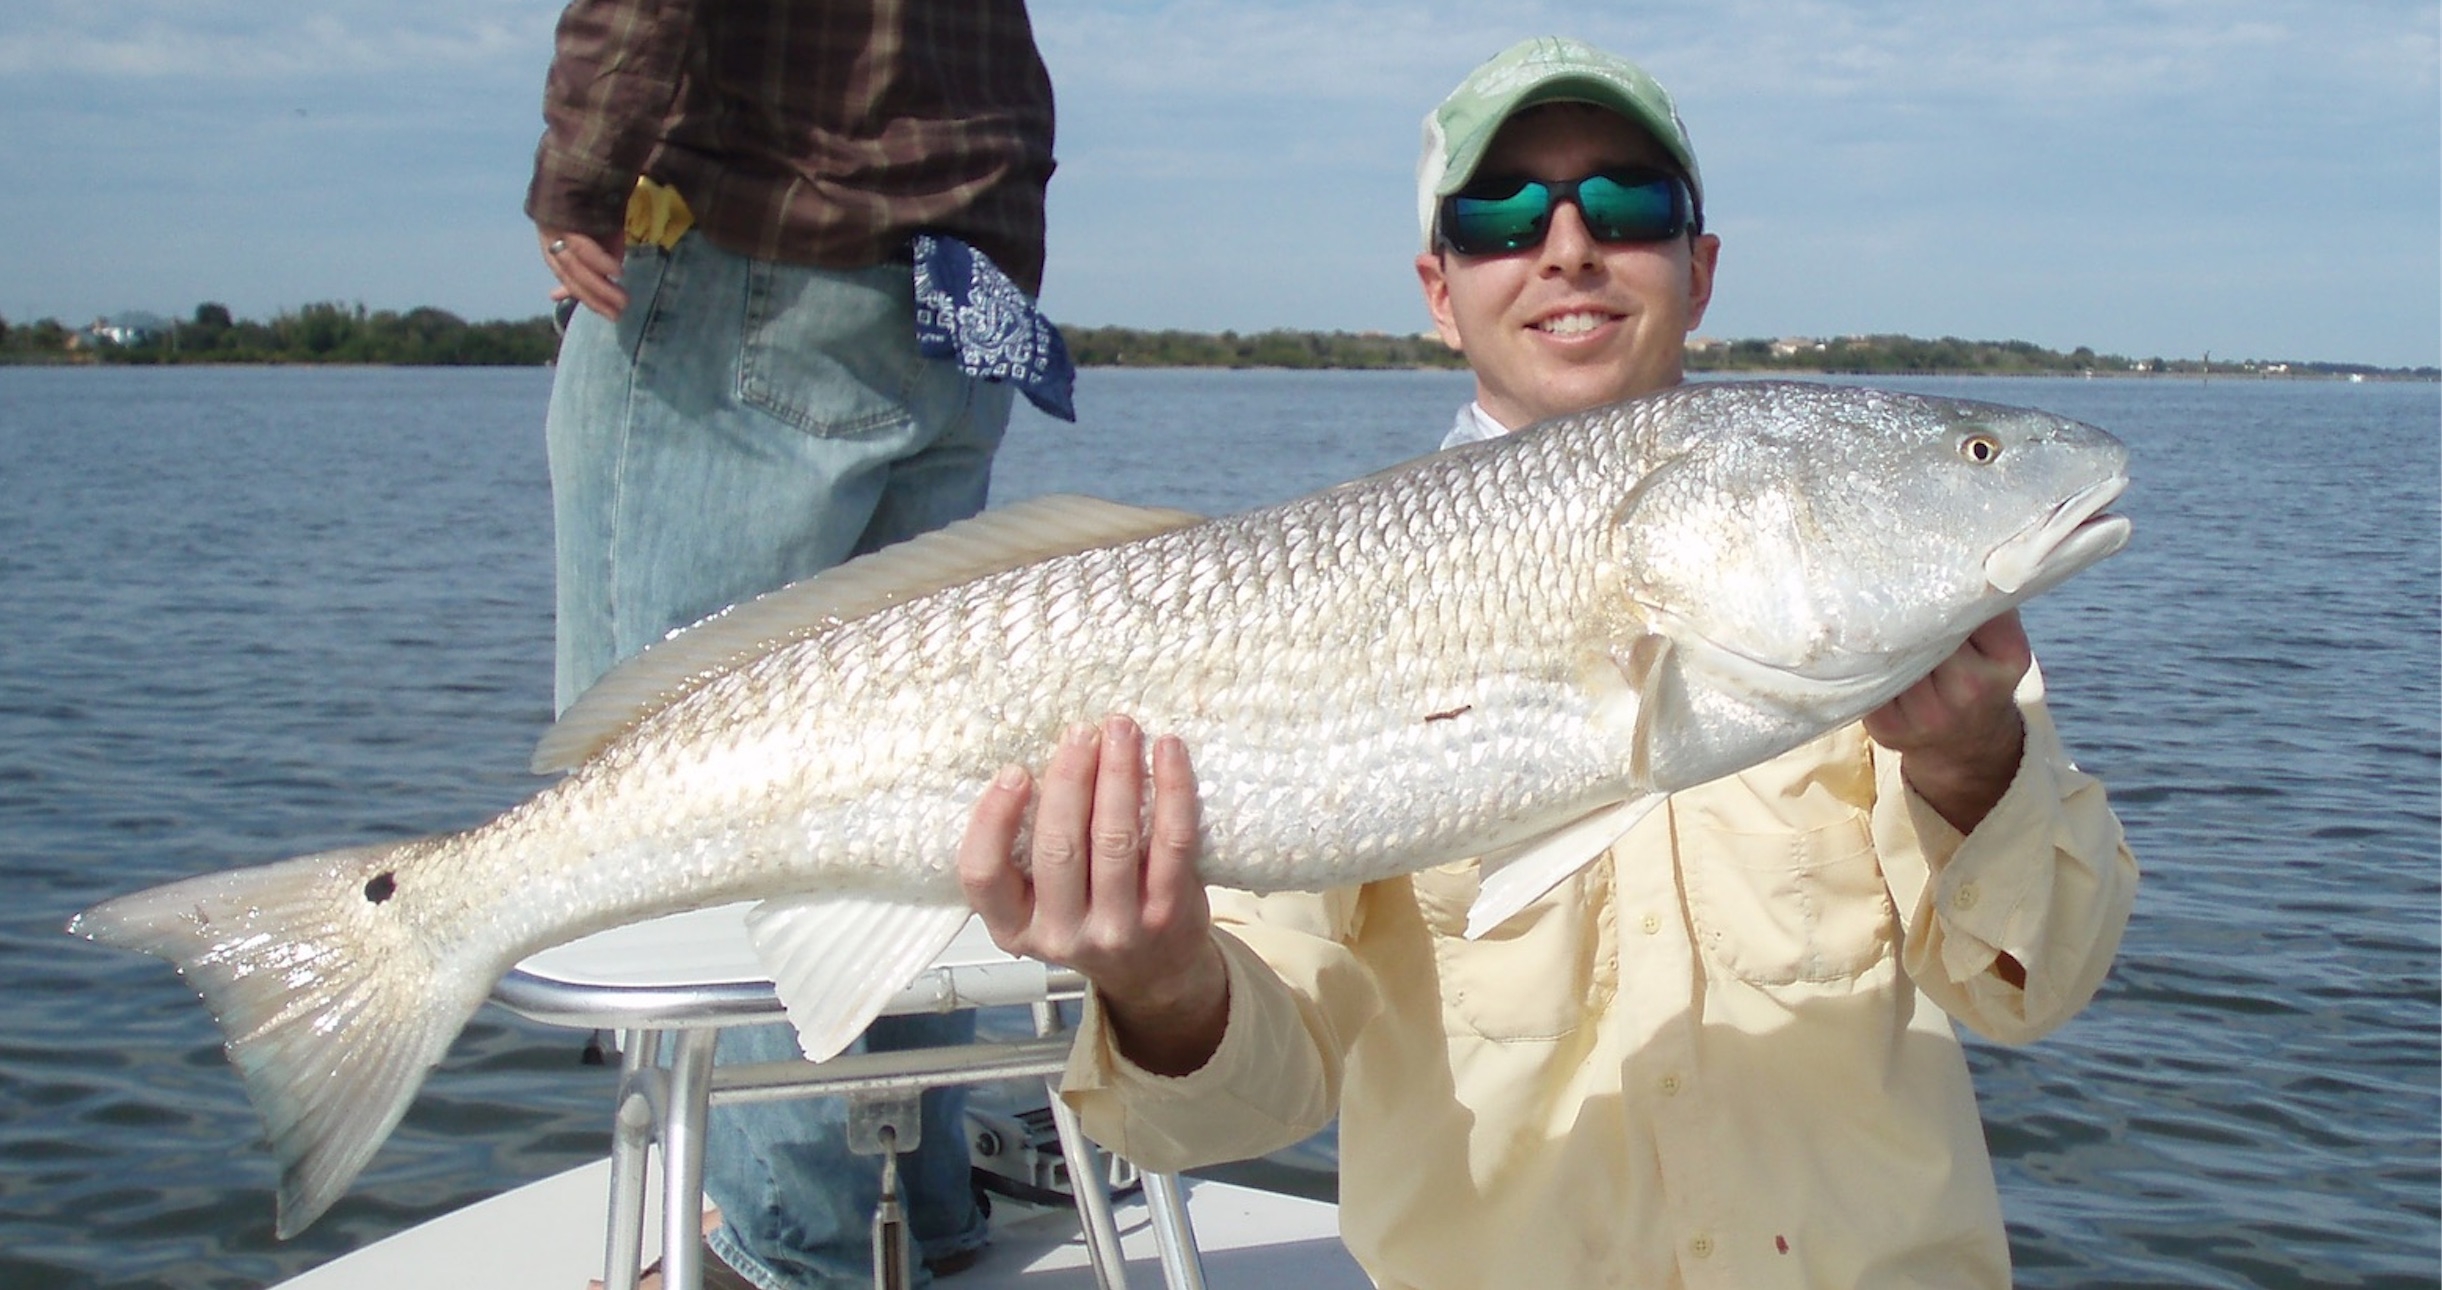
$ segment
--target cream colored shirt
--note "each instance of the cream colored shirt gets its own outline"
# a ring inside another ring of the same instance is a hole
[[[1341,1223],[1345,1244],[1381,1287],[2007,1287],[2009,1257],[1991,1168],[1954,1018],[2003,1043],[2031,1041],[2075,1014],[2101,983],[2129,915],[2138,871],[2099,784],[2066,761],[2031,672],[2020,694],[2028,735],[2017,781],[1972,836],[1964,839],[1900,782],[1897,760],[1852,727],[1737,776],[1675,795],[1597,862],[1477,943],[1460,936],[1477,880],[1472,863],[1321,895],[1212,892],[1232,989],[1226,1037],[1205,1069],[1175,1080],[1148,1074],[1118,1056],[1092,1003],[1063,1091],[1094,1137],[1150,1168],[1167,1170],[1247,1157],[1298,1142],[1339,1116]],[[1991,972],[2000,950],[2027,969],[2023,992]]]

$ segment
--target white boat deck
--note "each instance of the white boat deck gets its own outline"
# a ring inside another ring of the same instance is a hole
[[[528,1185],[385,1239],[281,1284],[279,1290],[575,1290],[602,1276],[608,1166],[606,1159]],[[1335,1206],[1207,1180],[1185,1179],[1188,1202],[1210,1290],[1366,1290],[1371,1284],[1338,1241]],[[1089,1290],[1097,1285],[1073,1211],[1034,1208],[996,1199],[990,1247],[978,1265],[942,1283],[946,1290]],[[1131,1198],[1115,1204],[1130,1287],[1157,1287],[1163,1282],[1148,1217],[1141,1201]]]
[[[616,928],[534,955],[496,989],[495,1000],[530,1017],[561,1025],[651,1030],[703,1045],[718,1027],[778,1018],[780,1009],[744,934],[747,904],[735,904]],[[282,1283],[282,1290],[574,1290],[603,1277],[610,1209],[611,1161],[604,1159],[452,1212]],[[1336,1206],[1212,1180],[1181,1179],[1208,1290],[1290,1286],[1356,1290],[1371,1285],[1338,1241]],[[1051,1290],[1099,1286],[1075,1208],[1035,1208],[995,1197],[990,1244],[982,1261],[946,1283],[957,1290]],[[972,920],[954,944],[887,1009],[898,1013],[1040,1002],[1082,989],[1076,977],[1004,954]],[[1152,1219],[1140,1194],[1113,1204],[1128,1286],[1160,1286],[1165,1280]],[[643,1214],[662,1213],[661,1149],[645,1165]],[[644,1261],[655,1259],[664,1238],[660,1221],[644,1222]],[[808,1064],[779,1083],[793,1087],[821,1069]],[[1050,1047],[1055,1072],[1065,1044],[1039,1040]]]

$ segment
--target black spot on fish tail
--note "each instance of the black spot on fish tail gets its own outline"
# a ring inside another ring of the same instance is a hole
[[[268,1129],[281,1172],[276,1233],[282,1239],[304,1229],[342,1194],[403,1116],[418,1086],[483,1001],[500,968],[431,944],[406,919],[364,917],[364,903],[394,899],[406,850],[421,843],[400,842],[357,847],[256,867],[215,872],[107,900],[76,916],[69,929],[103,944],[158,955],[175,965],[221,1023],[229,1058]]]

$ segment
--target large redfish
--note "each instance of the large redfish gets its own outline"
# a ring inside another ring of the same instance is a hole
[[[1433,455],[1305,498],[1215,521],[1065,498],[1007,509],[853,563],[679,633],[604,680],[547,738],[537,764],[567,776],[489,823],[463,832],[200,876],[96,905],[71,930],[173,960],[216,1014],[283,1167],[279,1231],[301,1230],[346,1189],[499,976],[526,955],[602,928],[742,898],[763,900],[752,934],[811,1056],[835,1053],[951,938],[967,915],[952,859],[972,804],[999,766],[1042,758],[1069,724],[1119,711],[1187,741],[1201,780],[1205,879],[1257,891],[1340,887],[1480,855],[1488,873],[1472,926],[1489,926],[1601,851],[1661,794],[1741,769],[1860,717],[1923,675],[1985,620],[2122,547],[2130,526],[2102,510],[2125,487],[2125,449],[2103,431],[2035,411],[1806,384],[1697,384]]]

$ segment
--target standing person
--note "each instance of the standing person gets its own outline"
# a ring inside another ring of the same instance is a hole
[[[1956,1020],[2003,1043],[2032,1041],[2083,1007],[2104,977],[2129,913],[2137,871],[2100,786],[2066,760],[2015,614],[1988,623],[1932,675],[1862,722],[1742,773],[1674,795],[1592,864],[1478,942],[1462,936],[1478,877],[1473,861],[1335,892],[1256,897],[1196,883],[1196,791],[1189,751],[1173,736],[1151,741],[1149,814],[1146,737],[1122,715],[1068,734],[1035,784],[1013,767],[979,801],[959,858],[969,897],[1004,948],[1079,968],[1094,984],[1064,1090],[1093,1135],[1153,1170],[1259,1155],[1339,1121],[1341,1233],[1380,1286],[2007,1287],[2010,1257]],[[1685,341],[1711,298],[1720,243],[1702,229],[1703,191],[1694,151],[1666,92],[1635,65],[1574,41],[1522,43],[1475,70],[1426,120],[1417,273],[1440,334],[1470,359],[1477,389],[1450,438],[1479,439],[1679,382]],[[1011,858],[1031,805],[1030,871]]]
[[[574,303],[546,421],[557,534],[557,705],[564,710],[614,663],[711,612],[981,510],[1015,387],[1065,417],[1070,373],[1056,333],[1032,308],[1044,267],[1044,193],[1053,168],[1053,99],[1022,0],[924,4],[895,0],[574,0],[561,17],[546,92],[546,123],[526,204],[562,300]],[[871,1235],[881,1165],[846,1150],[840,1104],[827,1100],[715,1107],[707,1135],[705,1192],[722,1214],[705,1269],[772,1289],[872,1284]],[[960,1090],[926,1095],[920,1145],[901,1160],[924,1279],[971,1263],[986,1233],[972,1196]],[[973,1014],[877,1021],[865,1040],[874,1049],[957,1043],[973,1036]],[[775,1026],[725,1034],[721,1062],[795,1057],[791,1031]]]

